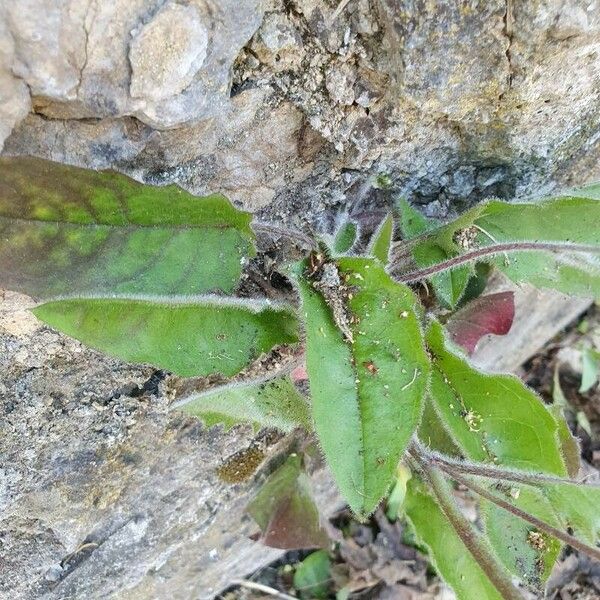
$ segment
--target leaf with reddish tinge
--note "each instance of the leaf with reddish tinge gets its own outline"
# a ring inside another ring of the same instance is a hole
[[[452,316],[446,326],[453,342],[465,349],[469,354],[473,353],[480,339],[487,334],[505,335],[510,331],[514,318],[515,311],[514,300],[514,294],[511,290],[479,297],[472,301]]]
[[[142,184],[116,172],[87,170],[30,157],[0,157],[0,285],[6,289],[22,292],[41,300],[66,294],[89,295],[106,294],[197,295],[215,292],[229,294],[237,287],[245,259],[254,255],[254,234],[250,227],[251,215],[236,209],[223,195],[197,197],[173,185],[159,187]]]
[[[302,461],[300,455],[292,454],[287,458],[286,462],[269,477],[247,509],[248,512],[261,528],[260,540],[268,546],[287,550],[326,547],[330,541],[320,522],[319,513],[312,496],[309,479],[302,469]]]

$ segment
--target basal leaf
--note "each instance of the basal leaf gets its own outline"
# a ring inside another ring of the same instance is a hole
[[[403,239],[408,240],[412,239],[426,232],[438,227],[439,223],[433,219],[429,219],[407,202],[405,199],[401,198],[396,203],[396,210],[398,214],[399,224]]]
[[[469,365],[467,361],[451,351],[445,342],[441,325],[434,321],[430,326],[426,339],[432,358],[430,397],[435,410],[444,426],[462,452],[470,459],[534,471],[565,475],[565,467],[558,442],[558,427],[557,422],[538,397],[517,378],[510,375],[487,375]]]
[[[535,485],[519,483],[494,485],[490,487],[495,497],[501,497],[504,501],[555,528],[558,532],[571,533],[576,539],[595,549],[600,541],[600,487],[570,483],[541,482]],[[487,535],[498,555],[509,569],[531,587],[540,591],[552,568],[561,548],[561,543],[546,531],[515,515],[488,500],[483,500],[484,521]]]
[[[562,544],[554,538],[536,530],[530,524],[487,501],[483,501],[482,506],[486,533],[502,563],[513,573],[519,577],[531,588],[540,590],[549,576],[562,548]],[[505,493],[514,505],[537,516],[551,525],[560,527],[560,523],[552,505],[540,490],[525,486],[510,486]]]
[[[430,398],[435,411],[439,418],[438,424],[453,440],[460,453],[469,459],[523,470],[525,474],[542,472],[562,476],[574,470],[572,439],[561,415],[556,416],[542,404],[541,400],[516,378],[506,375],[486,375],[477,371],[446,346],[440,325],[433,323],[426,337],[432,356],[432,380]],[[483,499],[482,504],[487,536],[499,557],[512,572],[533,587],[539,589],[549,574],[562,545],[553,537],[537,531],[521,519]],[[493,491],[504,494],[516,506],[555,526],[559,526],[566,515],[567,502],[562,506],[544,490],[512,485]]]
[[[562,456],[565,463],[568,475],[571,479],[577,477],[580,469],[580,450],[579,443],[571,433],[565,418],[563,408],[556,404],[554,404],[548,408],[556,420],[558,427],[558,438],[561,449]]]
[[[251,215],[237,210],[223,195],[196,197],[175,186],[155,187],[142,184],[116,172],[87,170],[34,158],[0,157],[0,286],[39,298],[49,298],[67,293],[88,294],[126,293],[130,294],[193,295],[214,291],[231,293],[239,281],[243,261],[254,254],[253,234],[250,228]]]
[[[297,342],[297,319],[290,309],[263,302],[231,299],[209,296],[180,298],[136,297],[75,298],[52,301],[41,305],[33,310],[35,315],[50,325],[92,347],[129,362],[149,363],[183,376],[204,376],[214,373],[233,376],[275,345]]]
[[[306,353],[315,428],[325,455],[342,494],[356,514],[363,517],[371,513],[388,490],[398,462],[418,423],[429,370],[428,358],[423,348],[421,331],[416,313],[416,299],[410,288],[393,282],[376,259],[343,258],[334,263],[328,263],[321,273],[309,274],[307,265],[299,266],[297,274],[306,326]]]
[[[540,486],[556,512],[563,523],[563,528],[571,530],[573,535],[591,546],[596,547],[600,544],[600,487],[596,486],[561,483],[559,484],[546,484]]]
[[[487,577],[463,543],[438,505],[420,482],[413,478],[408,483],[408,491],[405,503],[406,515],[413,526],[421,544],[426,546],[433,564],[442,577],[453,589],[459,600],[502,600],[502,597]]]
[[[487,334],[504,335],[508,333],[512,325],[515,311],[514,302],[514,292],[508,291],[477,297],[460,310],[451,316],[445,326],[448,331],[453,342],[466,350],[469,354],[473,353],[480,339]]]
[[[248,512],[260,527],[262,534],[262,542],[267,546],[289,550],[325,547],[330,543],[328,537],[321,526],[318,510],[314,502],[310,488],[310,481],[302,469],[301,457],[295,453],[287,458],[286,462],[271,475],[260,489],[257,495],[247,508]]]
[[[389,261],[389,257],[393,233],[393,229],[394,223],[392,215],[388,215],[382,222],[373,236],[369,250],[369,254],[380,260],[383,265],[387,265]]]
[[[190,395],[179,400],[172,406],[199,418],[208,426],[220,423],[227,427],[240,422],[247,422],[266,427],[274,427],[286,432],[298,427],[303,427],[308,430],[312,429],[311,420],[307,401],[298,391],[288,376],[247,380],[213,388],[201,393]]]

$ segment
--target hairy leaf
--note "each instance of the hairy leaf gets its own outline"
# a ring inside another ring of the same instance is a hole
[[[322,448],[342,494],[356,514],[363,517],[372,512],[387,491],[399,460],[418,423],[429,370],[428,358],[424,350],[418,318],[415,313],[416,299],[410,288],[394,283],[377,260],[361,258],[342,258],[328,268],[337,270],[340,280],[339,285],[328,288],[320,281],[306,279],[306,266],[299,267],[298,278],[306,325],[307,361],[315,426]]]
[[[0,157],[0,285],[39,298],[47,298],[67,293],[88,294],[122,293],[172,295],[200,294],[212,291],[232,293],[240,277],[243,260],[255,252],[249,214],[236,210],[224,196],[196,197],[173,185],[162,187],[146,186],[116,172],[87,170],[34,158]]]
[[[329,542],[328,536],[321,526],[318,509],[314,503],[310,487],[310,481],[302,469],[301,457],[295,453],[287,458],[286,462],[271,475],[260,489],[257,495],[247,508],[248,512],[261,528],[263,543],[268,546],[287,550],[326,547]]]
[[[493,264],[515,282],[528,282],[536,286],[554,288],[566,293],[600,297],[600,229],[596,225],[600,220],[600,202],[593,193],[582,190],[577,195],[562,196],[535,203],[521,203],[511,204],[495,200],[479,205],[452,222],[415,241],[412,246],[413,270],[405,261],[396,273],[402,282],[437,276],[450,270],[461,269],[475,261],[486,261]],[[433,259],[431,247],[438,247],[447,253],[446,258],[441,254],[427,265],[422,258],[424,254]]]
[[[593,547],[597,547],[600,543],[600,487],[562,483],[558,484],[544,484],[541,488],[561,520],[564,524],[563,528],[571,530],[574,536],[582,540]]]
[[[432,359],[432,369],[430,397],[436,412],[440,417],[439,424],[444,427],[457,445],[469,459],[553,474],[564,475],[565,468],[557,438],[558,426],[553,416],[545,407],[539,398],[516,377],[509,375],[488,375],[477,370],[447,347],[440,324],[433,321],[426,336]]]
[[[264,302],[229,299],[211,296],[181,298],[135,297],[75,298],[51,301],[33,309],[35,315],[50,325],[92,347],[127,361],[153,364],[182,376],[204,376],[215,373],[232,376],[276,345],[297,342],[297,319],[291,310]]]
[[[408,203],[405,199],[401,198],[396,202],[396,209],[399,219],[399,224],[403,239],[409,240],[419,236],[426,232],[438,227],[439,223],[433,219],[429,219]]]
[[[336,234],[333,245],[333,249],[336,254],[343,254],[350,251],[354,244],[357,236],[357,227],[355,223],[351,221],[347,221],[341,225]]]
[[[473,353],[480,339],[487,334],[504,335],[508,333],[512,325],[515,311],[514,300],[514,292],[508,291],[491,294],[474,299],[452,316],[446,324],[447,329],[453,342],[465,349],[469,354]]]
[[[428,219],[403,199],[397,203],[400,220],[400,226],[404,239],[409,240],[422,236],[420,240],[408,246],[412,251],[412,258],[417,266],[424,268],[444,261],[458,253],[458,247],[452,240],[448,241],[443,239],[424,237],[427,232],[434,231],[439,227],[439,221],[432,219]],[[461,300],[473,271],[471,266],[465,266],[432,275],[430,279],[438,300],[447,307],[454,308]]]
[[[389,261],[389,257],[393,233],[393,228],[394,224],[392,215],[388,215],[382,222],[373,236],[369,250],[369,254],[380,260],[383,265],[387,265]]]
[[[459,600],[485,599],[490,600],[501,600],[502,597],[487,577],[463,543],[438,505],[420,482],[413,478],[408,483],[408,491],[405,503],[406,514],[413,526],[421,544],[425,545],[435,567],[447,583],[452,586]]]
[[[249,422],[258,426],[275,427],[286,432],[300,426],[310,431],[312,427],[308,404],[304,397],[298,391],[288,376],[279,376],[272,378],[265,378],[246,380],[214,388],[182,398],[174,404],[172,408],[178,408],[191,415],[198,417],[208,426],[220,423],[228,427],[241,422]]]
[[[502,563],[513,573],[519,577],[531,588],[540,590],[549,576],[562,548],[561,543],[553,537],[538,531],[529,524],[488,501],[482,501],[484,521],[487,535]],[[560,527],[560,523],[552,505],[540,490],[524,486],[510,486],[505,492],[506,498],[521,509],[534,514],[551,525]]]
[[[443,426],[463,455],[469,459],[523,470],[525,474],[544,472],[561,476],[574,470],[573,441],[561,415],[556,415],[545,407],[533,392],[527,388],[516,378],[506,375],[485,375],[470,367],[466,361],[453,354],[444,343],[441,327],[434,322],[427,336],[433,363],[431,398],[436,413],[441,416],[438,426]],[[531,525],[484,500],[482,503],[487,536],[494,549],[507,567],[531,586],[539,589],[548,576],[560,550],[561,544],[551,536],[536,531]],[[529,489],[512,485],[500,490],[515,505],[556,526],[569,519],[569,502],[550,495],[546,489]]]

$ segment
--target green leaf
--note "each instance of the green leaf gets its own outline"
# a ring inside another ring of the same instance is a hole
[[[462,454],[469,459],[522,470],[525,474],[542,472],[564,476],[568,468],[570,474],[577,470],[577,447],[561,415],[547,409],[536,395],[516,378],[508,375],[487,375],[479,372],[449,349],[440,325],[434,321],[427,335],[427,340],[432,356],[431,402],[438,417],[437,425],[450,435]],[[539,588],[548,576],[562,545],[551,536],[534,531],[531,525],[486,501],[482,501],[485,528],[489,541],[504,564],[515,574],[532,586]],[[505,489],[499,488],[513,504],[560,528],[563,519],[568,519],[569,501],[548,494],[545,486],[541,489],[512,485]]]
[[[217,291],[231,294],[239,280],[243,261],[255,253],[250,225],[251,215],[235,209],[224,196],[196,197],[173,185],[162,187],[146,186],[116,172],[87,170],[33,158],[0,157],[0,286],[39,298],[49,298],[67,293],[88,294],[120,293],[170,295],[194,295]]]
[[[531,588],[540,590],[549,576],[562,548],[561,542],[552,537],[535,530],[530,524],[487,501],[482,501],[482,507],[486,533],[502,563],[514,574],[519,577]],[[527,486],[511,486],[505,496],[516,506],[557,527],[561,526],[553,506],[540,490]]]
[[[560,405],[554,404],[549,407],[549,410],[556,420],[558,427],[558,439],[561,449],[561,453],[567,469],[568,476],[574,478],[578,475],[580,468],[580,450],[579,443],[571,433],[564,415],[564,410]]]
[[[468,283],[473,274],[472,270],[468,267],[459,267],[450,271],[438,274],[431,277],[431,283],[438,299],[444,306],[453,309],[458,305],[466,291]]]
[[[301,598],[312,600],[315,599],[328,599],[329,583],[331,579],[330,573],[331,563],[328,553],[324,550],[320,550],[312,553],[307,557],[297,566],[293,581],[295,590],[299,592]]]
[[[191,395],[176,402],[173,406],[201,419],[208,427],[220,423],[228,428],[240,422],[249,422],[261,427],[274,427],[286,432],[302,426],[309,432],[312,428],[310,414],[307,402],[287,376],[246,380],[210,389],[204,392]]]
[[[336,234],[333,245],[333,249],[336,254],[344,254],[350,251],[354,244],[357,236],[357,227],[355,223],[351,221],[347,221],[341,225]]]
[[[420,544],[427,546],[433,564],[442,577],[454,590],[459,600],[473,600],[477,599],[502,600],[502,597],[487,577],[463,543],[438,505],[420,482],[413,478],[409,482],[405,506],[406,514],[416,533]]]
[[[578,475],[580,468],[580,448],[578,443],[571,433],[565,418],[564,411],[569,405],[560,384],[560,380],[559,365],[556,365],[553,377],[553,386],[552,391],[553,403],[549,408],[555,419],[558,425],[558,437],[561,448],[562,455],[566,466],[569,477],[574,478]]]
[[[312,496],[309,479],[302,469],[302,461],[299,455],[291,454],[283,465],[271,474],[247,508],[247,511],[258,524],[262,533],[262,541],[267,546],[289,550],[322,547],[326,547],[329,542],[328,536],[321,526],[319,513]]]
[[[382,222],[375,233],[373,235],[368,254],[380,260],[383,265],[387,265],[389,261],[389,257],[392,240],[394,223],[392,215],[388,215]]]
[[[538,203],[509,203],[493,200],[471,209],[452,222],[431,232],[415,243],[412,249],[414,262],[412,275],[405,275],[404,280],[419,278],[423,268],[438,264],[440,269],[429,269],[426,276],[437,276],[441,270],[464,269],[465,265],[484,260],[494,265],[515,282],[528,282],[538,287],[551,287],[566,293],[600,297],[600,229],[597,225],[600,220],[600,202],[591,191],[582,190],[579,196],[563,196],[544,200]],[[432,252],[435,246],[443,251],[434,259]],[[404,264],[402,268],[405,273],[412,268]],[[463,256],[463,260],[453,260],[458,256]],[[424,256],[431,261],[427,265]]]
[[[600,297],[600,229],[597,224],[600,220],[600,200],[582,197],[561,197],[535,204],[518,204],[512,205],[500,202],[490,202],[475,223],[499,242],[529,241],[534,243],[555,242],[564,246],[564,252],[540,251],[518,252],[508,258],[498,256],[493,259],[494,264],[515,282],[528,282],[538,287],[550,287],[569,294]],[[577,244],[595,247],[595,253],[574,252],[569,248]]]
[[[457,445],[467,457],[473,460],[552,474],[565,475],[565,468],[557,439],[558,429],[557,422],[535,393],[528,388],[516,377],[509,375],[488,375],[477,370],[464,359],[449,349],[440,324],[433,320],[426,337],[432,360],[430,398],[441,423]]]
[[[386,511],[386,515],[391,522],[393,522],[397,520],[402,509],[406,496],[408,482],[412,476],[410,469],[402,463],[397,467],[397,473],[396,480],[388,497]]]
[[[456,307],[465,292],[468,283],[472,273],[472,268],[465,266],[444,272],[431,277],[431,283],[438,299],[442,304],[450,308]],[[427,218],[414,208],[405,199],[400,199],[396,204],[399,215],[401,232],[405,240],[411,240],[428,232],[439,230],[439,221]],[[416,244],[412,244],[412,252],[415,263],[420,267],[426,267],[442,262],[458,253],[458,247],[452,242],[443,241],[441,237],[430,239],[426,238]]]
[[[315,427],[323,450],[342,494],[357,515],[364,517],[374,510],[393,480],[396,467],[418,423],[429,370],[429,360],[424,350],[418,317],[415,313],[417,300],[410,289],[393,281],[378,260],[361,258],[344,258],[327,265],[331,277],[335,272],[340,279],[330,287],[324,286],[322,281],[306,279],[306,263],[299,266],[296,274],[303,304],[302,309],[306,324],[307,362]]]
[[[429,219],[411,205],[405,199],[401,198],[396,202],[396,210],[398,214],[400,228],[403,239],[407,240],[412,239],[426,232],[436,228],[439,224],[436,220]]]
[[[574,536],[595,547],[600,543],[600,503],[600,487],[576,484],[560,483],[558,484],[544,484],[542,488],[557,514],[563,522],[563,529],[569,528]]]
[[[76,298],[51,301],[32,310],[36,316],[50,325],[92,347],[129,362],[153,364],[182,376],[204,376],[215,373],[231,377],[277,344],[288,344],[297,342],[297,319],[290,309],[265,302],[206,296],[180,298],[138,297]]]
[[[533,485],[513,482],[510,486],[497,484],[492,491],[495,496],[499,496],[513,505],[563,532],[571,531],[574,537],[594,548],[600,543],[600,514],[598,510],[600,503],[600,487],[571,483],[540,483]],[[485,499],[483,503],[484,520],[486,533],[501,560],[513,573],[521,578],[531,587],[541,591],[543,583],[548,577],[561,548],[561,543],[552,536]]]

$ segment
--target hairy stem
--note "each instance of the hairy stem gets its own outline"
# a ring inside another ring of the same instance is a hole
[[[535,250],[553,252],[569,252],[600,253],[600,247],[590,245],[544,242],[510,242],[506,243],[499,243],[472,250],[433,265],[407,273],[396,273],[397,269],[392,270],[395,280],[404,283],[411,283],[459,266],[482,258],[486,256],[509,252]]]
[[[453,477],[455,473],[463,473],[497,480],[518,482],[518,483],[531,485],[542,484],[560,484],[585,485],[578,481],[544,474],[532,473],[514,470],[505,469],[492,465],[488,465],[477,463],[471,463],[454,459],[438,453],[429,451],[419,442],[415,442],[414,445],[416,449],[422,457]]]
[[[310,236],[299,231],[261,222],[253,222],[252,227],[255,232],[261,232],[273,235],[281,236],[296,242],[300,245],[308,248],[309,249],[316,249],[318,246],[317,242]]]
[[[447,482],[444,478],[440,469],[427,463],[417,452],[411,449],[410,454],[418,465],[423,476],[433,492],[439,506],[442,511],[465,546],[472,555],[485,574],[505,600],[523,600],[523,596],[513,584],[510,575],[494,555],[489,547],[472,525],[464,516],[457,505]]]
[[[545,522],[513,505],[509,502],[497,496],[481,486],[475,483],[470,479],[457,474],[451,476],[459,483],[465,486],[484,498],[534,526],[538,529],[560,540],[566,544],[595,559],[600,561],[600,549],[588,545],[574,537]]]

